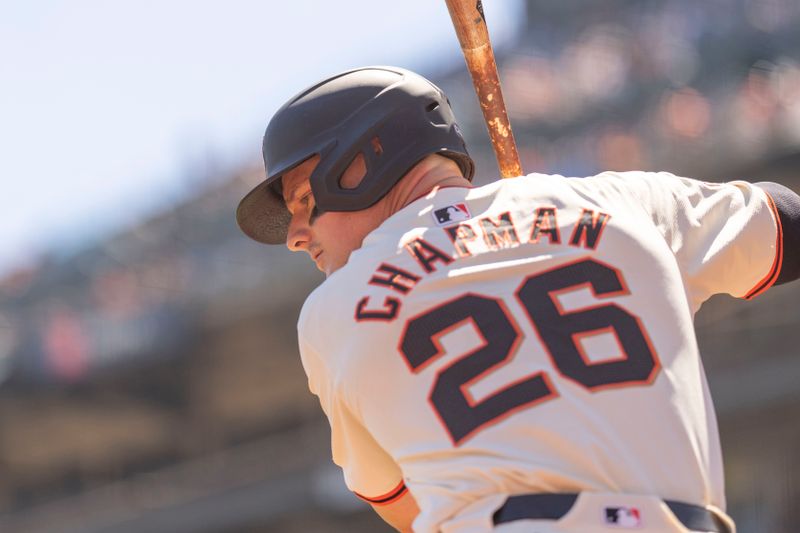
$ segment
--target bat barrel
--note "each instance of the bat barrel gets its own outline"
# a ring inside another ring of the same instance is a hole
[[[463,52],[484,117],[501,174],[503,178],[521,175],[522,169],[515,141],[505,106],[494,56],[486,25],[481,2],[473,0],[445,0]]]

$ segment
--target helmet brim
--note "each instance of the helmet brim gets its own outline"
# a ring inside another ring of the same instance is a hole
[[[253,240],[265,244],[285,244],[291,216],[282,198],[270,186],[269,182],[265,181],[253,188],[239,203],[236,213],[237,224],[244,233]]]

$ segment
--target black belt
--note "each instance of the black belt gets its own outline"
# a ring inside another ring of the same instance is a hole
[[[579,494],[531,494],[510,496],[506,501],[493,515],[493,520],[495,525],[522,519],[547,519],[558,520],[568,513],[577,499]],[[718,533],[732,533],[727,525],[714,513],[700,506],[668,500],[663,500],[681,523],[689,530]]]

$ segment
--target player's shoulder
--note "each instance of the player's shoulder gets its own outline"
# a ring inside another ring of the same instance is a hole
[[[330,275],[308,295],[302,307],[298,324],[302,325],[306,324],[316,313],[323,312],[330,313],[337,308],[337,303],[341,301],[343,295],[346,295],[354,277],[353,272],[357,268],[351,260],[349,263]]]
[[[697,180],[680,176],[664,171],[653,171],[631,170],[629,171],[605,171],[583,178],[567,178],[571,187],[581,192],[588,191],[605,196],[640,201],[671,195],[675,191],[687,187],[691,187]]]
[[[668,172],[660,172],[636,170],[618,171],[606,170],[593,175],[579,178],[568,178],[570,184],[577,186],[584,184],[597,184],[601,186],[608,186],[633,187],[645,186],[652,181],[677,179],[677,177]]]
[[[546,183],[557,186],[565,186],[570,187],[603,182],[607,183],[634,184],[661,179],[681,179],[668,172],[661,172],[634,170],[623,171],[606,170],[593,175],[569,176],[559,174],[531,173],[513,178],[501,180],[497,182],[501,187],[512,188],[526,188],[534,184]]]
[[[604,171],[593,175],[585,176],[567,176],[559,174],[532,173],[514,178],[501,180],[494,185],[498,188],[496,194],[509,194],[515,197],[545,194],[549,196],[561,197],[568,201],[587,196],[596,199],[608,198],[609,199],[635,196],[658,186],[658,181],[666,181],[677,178],[671,174],[663,172],[635,171]]]

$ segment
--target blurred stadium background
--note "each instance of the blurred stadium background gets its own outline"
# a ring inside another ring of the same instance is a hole
[[[0,286],[0,532],[373,532],[389,530],[344,488],[339,471],[330,464],[327,423],[307,387],[296,349],[295,320],[304,297],[322,278],[304,258],[250,242],[237,231],[233,214],[239,198],[262,177],[256,138],[250,164],[214,173],[180,203],[67,255],[45,253],[4,273]],[[520,31],[496,51],[505,93],[525,170],[587,176],[603,169],[665,170],[711,181],[736,179],[775,180],[800,192],[800,5],[797,0],[528,0],[522,3]],[[800,286],[777,287],[750,303],[723,297],[710,300],[697,317],[701,347],[719,417],[726,465],[728,506],[742,533],[795,533],[800,530],[800,327]],[[464,63],[427,59],[405,65],[436,81],[449,95],[478,162],[478,183],[494,180],[497,172]]]

